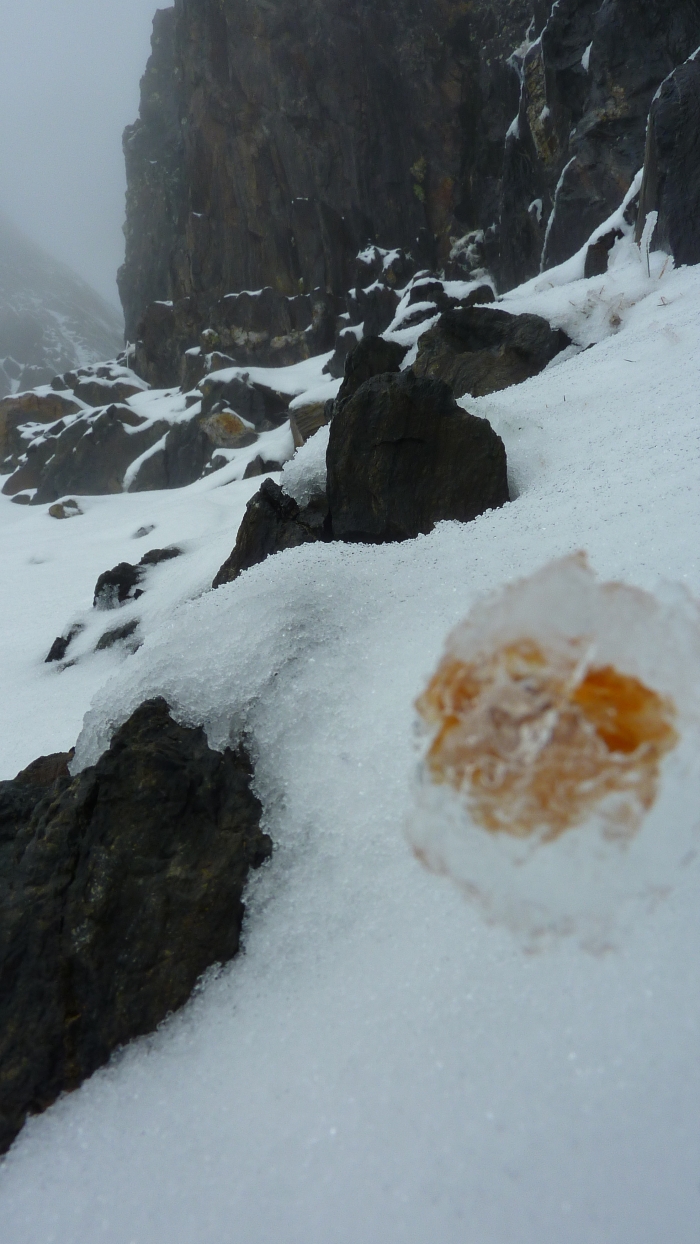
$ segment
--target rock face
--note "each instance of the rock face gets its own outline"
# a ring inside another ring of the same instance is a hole
[[[658,211],[658,218],[652,244],[654,249],[663,249],[672,255],[677,265],[700,263],[700,61],[692,59],[671,73],[664,82],[652,105],[648,128],[644,178],[641,192],[637,234],[639,241],[649,211]]]
[[[286,296],[319,289],[343,293],[353,282],[354,255],[369,241],[417,249],[430,264],[449,259],[451,238],[482,219],[496,220],[502,157],[502,138],[517,108],[518,74],[504,62],[524,38],[533,14],[529,0],[438,4],[426,10],[419,0],[391,0],[379,7],[368,0],[279,0],[272,7],[261,0],[177,0],[174,9],[159,13],[154,30],[153,52],[143,83],[140,121],[125,134],[129,186],[127,257],[120,279],[129,337],[151,299],[205,298],[209,308],[227,293],[270,286]],[[144,239],[153,238],[152,257]]]
[[[199,976],[212,964],[229,960],[238,950],[243,912],[242,893],[250,868],[257,868],[271,853],[270,839],[259,830],[260,805],[250,789],[251,769],[244,751],[211,752],[202,731],[177,726],[163,700],[144,703],[116,735],[109,750],[94,767],[71,779],[66,756],[43,758],[10,782],[0,783],[0,1152],[7,1150],[28,1114],[43,1111],[63,1091],[73,1089],[105,1062],[119,1045],[155,1029],[167,1014],[184,1004]]]
[[[324,496],[315,499],[301,509],[293,498],[284,493],[278,484],[268,478],[250,501],[238,532],[236,543],[232,552],[215,577],[212,585],[214,589],[234,580],[245,570],[278,552],[328,538],[324,525],[328,507]]]
[[[469,521],[490,508],[497,508],[509,500],[505,447],[487,421],[468,414],[458,407],[447,384],[406,373],[379,375],[365,382],[337,413],[331,425],[327,462],[328,470],[327,489],[333,539],[374,543],[409,539],[429,531],[442,519]]]
[[[441,316],[439,322],[420,338],[418,356],[413,368],[417,375],[441,380],[448,384],[457,398],[464,395],[481,396],[509,387],[537,374],[560,352],[572,343],[562,330],[553,330],[544,318],[530,314],[514,315],[489,307],[473,307],[448,312]]]
[[[669,6],[664,0],[650,0],[642,5],[633,0],[559,0],[552,7],[540,36],[529,48],[522,64],[522,89],[516,125],[509,131],[505,148],[501,219],[494,260],[501,286],[510,287],[532,275],[540,265],[546,270],[572,255],[620,203],[644,160],[647,119],[654,94],[667,75],[700,45],[700,6],[696,0],[681,0]]]
[[[157,14],[151,59],[142,86],[141,118],[124,136],[129,182],[126,261],[119,278],[129,337],[139,339],[139,371],[155,384],[179,380],[183,349],[212,342],[241,363],[289,361],[332,347],[334,334],[364,322],[367,336],[383,332],[396,310],[398,289],[421,267],[453,277],[488,268],[503,289],[569,257],[621,202],[643,160],[647,117],[656,89],[700,44],[699,1],[575,0],[444,0],[426,7],[421,0],[305,0],[176,0],[174,8]],[[337,300],[353,290],[345,311]]]

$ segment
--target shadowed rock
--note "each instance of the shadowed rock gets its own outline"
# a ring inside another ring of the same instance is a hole
[[[365,336],[355,347],[347,357],[344,372],[344,379],[336,400],[337,406],[353,395],[366,380],[376,375],[392,372],[399,372],[401,364],[408,352],[408,348],[377,336]]]
[[[560,330],[553,330],[545,319],[533,314],[514,315],[489,307],[476,306],[444,313],[436,325],[420,338],[418,356],[413,368],[416,375],[442,380],[452,388],[455,397],[466,395],[481,396],[509,387],[539,373],[556,355],[570,344],[569,338]]]
[[[647,134],[647,143],[636,240],[640,241],[647,215],[655,209],[658,213],[658,220],[652,242],[653,248],[665,250],[672,255],[677,265],[700,263],[700,62],[691,59],[672,73],[662,85],[652,105]]]
[[[237,953],[244,909],[241,895],[250,869],[260,866],[271,852],[270,840],[259,828],[261,806],[250,790],[251,766],[244,750],[212,752],[203,731],[176,725],[163,699],[144,703],[121,728],[98,763],[72,779],[67,769],[68,755],[42,758],[9,782],[0,783],[0,1153],[8,1148],[28,1115],[45,1110],[61,1092],[75,1088],[105,1062],[119,1045],[153,1030],[171,1012],[184,1004],[201,974],[212,964],[226,962]]]
[[[430,531],[437,522],[447,519],[469,521],[486,510],[503,505],[509,499],[505,447],[487,421],[465,413],[457,405],[447,385],[406,372],[398,375],[382,374],[367,381],[337,412],[331,425],[327,457],[328,473],[327,488],[333,538],[374,543],[409,539]]]
[[[315,498],[303,509],[273,481],[268,478],[248,504],[232,553],[217,573],[212,585],[214,589],[234,580],[245,570],[261,562],[274,553],[327,538],[324,527],[327,511],[325,495]]]

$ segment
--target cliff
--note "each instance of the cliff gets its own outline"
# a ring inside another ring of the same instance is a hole
[[[700,2],[681,0],[670,8],[659,0],[556,0],[381,0],[178,0],[155,17],[152,55],[143,82],[140,120],[124,134],[128,179],[126,260],[119,276],[128,338],[147,337],[152,378],[172,382],[180,350],[197,344],[216,303],[232,292],[270,289],[286,299],[315,294],[318,302],[281,311],[275,333],[290,341],[317,319],[332,319],[342,307],[317,299],[343,295],[357,280],[355,257],[368,243],[409,252],[415,265],[455,276],[486,266],[502,290],[569,256],[618,205],[643,162],[648,111],[658,86],[700,44]],[[156,311],[144,328],[139,319],[155,301],[173,301],[175,312]],[[315,348],[328,349],[329,331],[317,334]]]

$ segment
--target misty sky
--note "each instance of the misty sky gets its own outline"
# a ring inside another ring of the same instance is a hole
[[[139,81],[148,58],[153,14],[158,7],[169,7],[166,0],[45,0],[0,0],[0,208],[48,251],[74,268],[113,304],[119,305],[114,276],[123,256],[124,176],[121,137],[123,127],[137,117]]]

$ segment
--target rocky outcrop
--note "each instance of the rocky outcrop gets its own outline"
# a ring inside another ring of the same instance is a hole
[[[392,372],[397,374],[408,351],[407,347],[378,337],[366,336],[347,357],[343,382],[337,396],[335,405],[336,409],[354,394],[365,381],[376,375]]]
[[[510,128],[506,143],[499,233],[492,241],[488,257],[502,287],[510,287],[531,276],[540,266],[546,270],[579,251],[593,231],[618,207],[644,161],[647,119],[655,92],[667,75],[700,45],[700,6],[696,0],[682,0],[669,6],[664,0],[650,0],[642,5],[635,0],[560,0],[553,6],[540,37],[533,42],[522,63],[522,89],[516,124]]]
[[[211,587],[217,588],[235,580],[243,571],[263,561],[269,556],[287,549],[329,538],[326,527],[328,505],[324,495],[314,498],[303,509],[273,481],[268,478],[248,504],[231,554],[219,570]]]
[[[62,1091],[74,1089],[127,1041],[154,1030],[168,1014],[184,1004],[201,974],[210,966],[231,959],[238,950],[244,910],[242,896],[248,873],[270,856],[271,842],[260,829],[260,804],[251,791],[251,765],[243,750],[210,751],[203,731],[177,725],[162,699],[144,703],[118,732],[98,764],[72,779],[67,768],[68,755],[42,758],[10,782],[0,783],[0,1153],[8,1148],[27,1116],[46,1109]]]
[[[440,380],[448,384],[457,398],[464,395],[481,396],[509,387],[537,374],[559,353],[572,343],[562,330],[553,330],[544,318],[531,314],[512,315],[492,307],[474,307],[447,312],[441,316],[439,322],[421,337],[417,358],[412,370],[418,375]]]
[[[647,117],[656,89],[700,44],[700,5],[694,0],[673,4],[627,0],[474,0],[470,4],[355,0],[277,0],[177,0],[173,9],[158,14],[139,121],[125,136],[129,182],[126,261],[120,279],[129,336],[139,338],[138,368],[154,383],[175,383],[181,376],[183,350],[215,341],[239,363],[290,361],[339,345],[332,373],[339,375],[354,325],[373,336],[385,331],[397,308],[397,292],[419,268],[453,277],[489,269],[503,290],[570,256],[620,203],[643,160]]]
[[[470,521],[488,509],[500,507],[509,500],[505,446],[486,420],[474,417],[458,407],[448,386],[440,381],[419,378],[409,371],[398,375],[383,374],[366,381],[340,409],[332,422],[327,457],[327,491],[333,538],[371,543],[404,540],[429,532],[439,520]]]
[[[637,237],[639,242],[648,214],[653,211],[657,212],[657,221],[652,243],[654,249],[662,249],[672,255],[677,265],[700,263],[700,61],[692,57],[664,81],[653,102],[649,120],[643,184],[640,197]]]
[[[522,42],[533,17],[529,0],[423,6],[418,0],[377,6],[366,0],[281,0],[271,7],[258,0],[177,0],[174,9],[158,15],[151,58],[143,85],[141,119],[125,136],[129,182],[127,258],[119,280],[131,339],[140,313],[153,298],[204,300],[208,308],[228,293],[270,287],[288,296],[317,289],[341,294],[353,284],[355,255],[369,242],[407,248],[429,267],[448,262],[453,238],[484,219],[497,219],[503,136],[517,108],[518,78],[506,60]],[[153,238],[153,260],[146,247]]]

